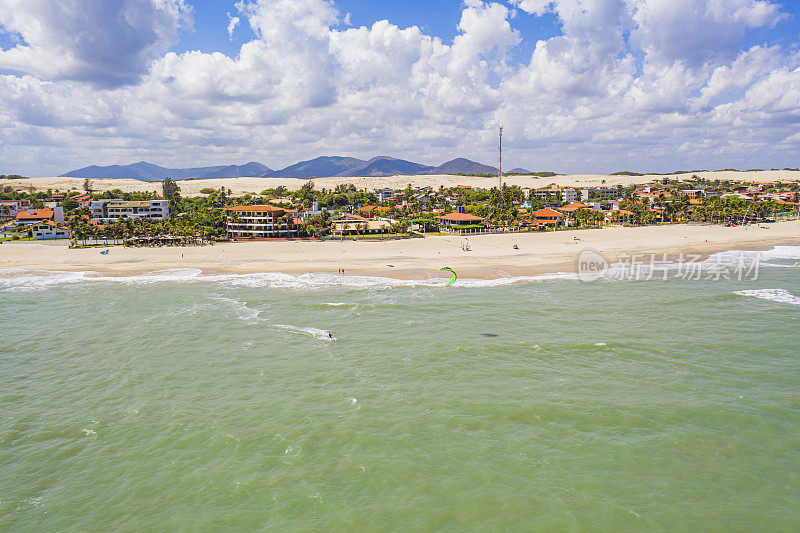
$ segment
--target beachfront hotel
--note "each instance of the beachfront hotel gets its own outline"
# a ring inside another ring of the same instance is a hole
[[[169,200],[125,201],[118,199],[102,199],[89,202],[88,207],[90,210],[92,220],[109,220],[114,221],[120,218],[138,218],[164,220],[169,219]]]
[[[226,232],[230,238],[244,238],[255,239],[292,237],[298,234],[297,221],[293,218],[293,213],[284,209],[268,205],[245,205],[227,208],[225,224]]]

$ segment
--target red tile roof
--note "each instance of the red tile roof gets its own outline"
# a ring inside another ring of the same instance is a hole
[[[481,221],[484,219],[470,214],[454,212],[446,215],[442,215],[434,218],[445,220],[456,221]]]
[[[553,209],[549,208],[546,208],[530,213],[537,218],[548,218],[559,217],[557,218],[563,217],[563,213],[561,213]]]
[[[565,212],[573,212],[582,209],[591,209],[591,206],[581,203],[575,202],[577,203],[571,203],[562,207],[558,207],[558,211]]]
[[[285,209],[276,207],[268,205],[243,205],[241,206],[237,206],[226,208],[226,211],[236,211],[241,212],[245,211],[268,212],[272,212],[278,214],[277,212],[284,213]]]
[[[44,209],[39,209],[33,210],[33,214],[29,214],[29,210],[26,209],[18,212],[16,218],[20,220],[48,219],[52,218],[54,213],[53,209],[46,208]]]

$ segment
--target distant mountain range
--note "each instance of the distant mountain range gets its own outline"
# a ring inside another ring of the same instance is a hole
[[[143,161],[129,165],[91,166],[69,172],[61,175],[63,177],[72,177],[98,179],[103,178],[131,178],[146,181],[161,181],[167,177],[174,179],[201,178],[210,179],[224,177],[241,177],[260,176],[273,172],[270,168],[259,163],[253,162],[242,165],[226,165],[180,169],[171,169]]]
[[[377,176],[435,174],[497,174],[499,169],[462,158],[454,159],[436,167],[384,156],[365,160],[349,157],[325,156],[291,165],[281,170],[275,171],[260,163],[253,162],[242,165],[227,165],[178,169],[172,169],[156,165],[143,161],[129,165],[91,166],[65,173],[61,177],[72,177],[96,179],[107,178],[131,178],[146,181],[161,181],[167,177],[174,179],[211,179],[229,177],[264,177],[301,178],[347,176]]]

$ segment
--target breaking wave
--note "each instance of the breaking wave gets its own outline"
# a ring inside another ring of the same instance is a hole
[[[736,291],[734,294],[747,297],[752,297],[776,302],[786,304],[800,306],[800,296],[795,295],[783,289],[755,289],[751,290]]]
[[[273,325],[277,328],[286,330],[302,334],[313,337],[320,340],[329,340],[329,332],[324,330],[312,327],[298,327],[290,325],[278,324]]]
[[[169,269],[139,275],[119,276],[100,275],[90,271],[73,272],[53,271],[0,270],[0,292],[16,292],[41,290],[62,286],[92,283],[103,283],[127,285],[147,285],[167,282],[190,283],[217,283],[234,287],[293,289],[319,289],[334,288],[359,289],[389,289],[401,287],[435,287],[444,286],[446,278],[431,278],[420,280],[406,280],[375,276],[344,276],[322,273],[289,274],[283,273],[216,274],[204,274],[198,269]],[[509,277],[490,279],[479,279],[459,278],[458,287],[477,288],[512,285],[520,283],[567,279],[578,279],[573,273],[555,273],[536,276]],[[335,306],[338,302],[328,304]]]
[[[112,276],[89,271],[0,270],[0,292],[18,292],[42,290],[63,286],[92,283],[103,283],[140,286],[161,283],[215,283],[233,287],[244,287],[301,290],[313,290],[333,288],[382,290],[403,287],[443,287],[448,278],[441,277],[413,280],[408,280],[366,275],[344,276],[336,274],[320,273],[290,274],[273,272],[237,274],[203,274],[201,270],[192,268],[175,268],[155,271],[143,274]],[[800,268],[800,246],[777,246],[769,250],[757,251],[745,251],[737,250],[715,253],[699,263],[706,265],[712,264],[733,267],[744,264],[750,266],[757,256],[760,268]],[[476,288],[499,287],[518,284],[579,279],[576,273],[559,272],[532,276],[509,276],[490,279],[459,278],[454,288]],[[627,266],[621,263],[610,264],[605,279],[626,279],[620,274]],[[665,266],[669,270],[680,267],[677,263]],[[338,306],[343,302],[331,302],[325,305]],[[649,267],[642,263],[643,273]]]

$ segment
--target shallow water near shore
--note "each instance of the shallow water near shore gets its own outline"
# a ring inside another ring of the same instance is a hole
[[[189,269],[113,278],[88,273],[0,272],[0,530],[159,530],[179,527],[293,530],[455,529],[596,530],[792,530],[800,528],[800,360],[800,248],[784,246],[767,252],[757,280],[578,281],[572,273],[492,280],[462,280],[448,288],[440,280],[392,280],[379,277],[281,274],[205,275]]]

